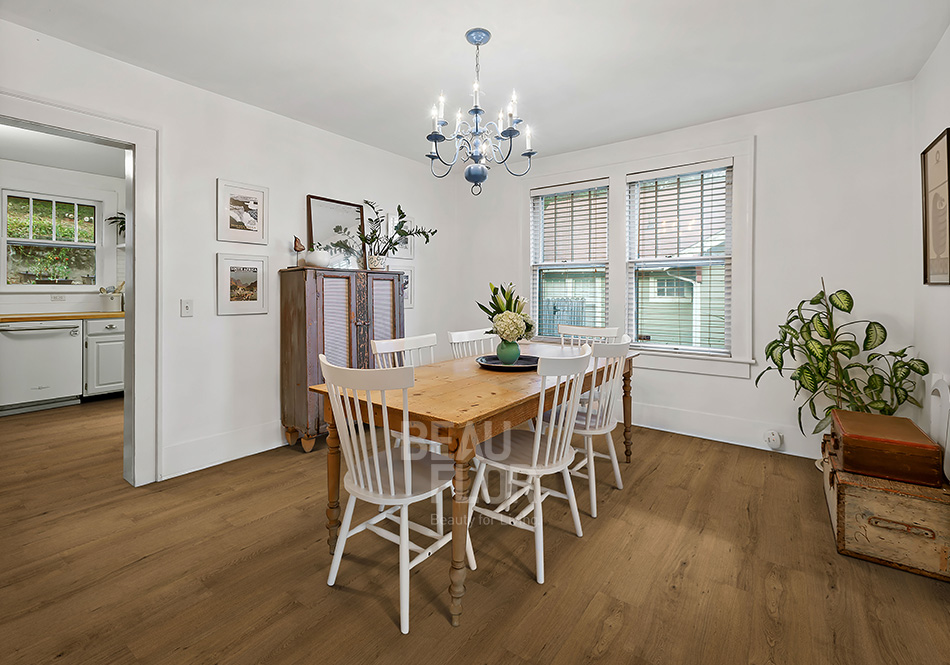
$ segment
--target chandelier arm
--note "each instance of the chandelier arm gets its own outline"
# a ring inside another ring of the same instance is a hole
[[[441,179],[446,177],[453,170],[451,164],[448,169],[444,173],[440,175],[435,172],[434,165],[435,161],[433,158],[430,162],[430,173],[437,178]]]
[[[518,177],[524,176],[530,171],[531,165],[531,157],[529,154],[527,166],[523,172],[517,173],[513,171],[509,168],[507,157],[503,164],[508,172],[512,175]]]
[[[435,142],[435,153],[436,157],[442,164],[446,166],[451,170],[452,166],[458,161],[458,155],[459,153],[458,146],[456,143],[456,149],[455,158],[450,162],[446,162],[442,157],[439,152],[438,146],[439,144]],[[430,159],[434,168],[434,163],[435,159]],[[445,177],[443,176],[436,176],[439,177]]]

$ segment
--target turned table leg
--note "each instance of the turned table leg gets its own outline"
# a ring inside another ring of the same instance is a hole
[[[628,365],[625,370],[622,376],[623,396],[624,442],[625,449],[626,463],[630,463],[632,456],[631,450],[633,425],[632,427],[632,400],[631,389],[632,365]]]
[[[340,441],[336,426],[332,419],[332,411],[328,402],[325,411],[327,418],[327,474],[328,502],[326,511],[327,521],[326,527],[329,533],[328,542],[330,554],[334,552],[341,524],[340,519],[340,472],[341,468],[340,449]]]
[[[467,523],[468,517],[469,463],[456,461],[455,465],[454,488],[454,495],[452,507],[452,560],[450,572],[450,582],[449,591],[451,598],[450,609],[452,626],[460,626],[460,617],[462,610],[461,601],[465,592]]]

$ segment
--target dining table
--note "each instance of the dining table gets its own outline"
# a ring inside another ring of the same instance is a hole
[[[443,444],[445,451],[454,461],[452,516],[452,559],[449,575],[450,612],[452,626],[460,625],[466,574],[466,547],[469,492],[470,488],[469,471],[477,444],[537,417],[542,380],[536,371],[494,371],[482,368],[473,356],[439,362],[414,368],[414,386],[409,389],[408,408],[412,435]],[[333,554],[341,524],[340,517],[341,454],[340,442],[331,407],[326,383],[308,388],[326,398],[324,413],[327,429],[327,480],[328,500],[326,512],[329,550]],[[626,464],[631,462],[632,426],[631,376],[637,351],[629,350],[622,375],[623,438]],[[578,348],[542,342],[521,343],[521,356],[558,357],[578,354]],[[588,391],[596,379],[593,360],[585,375],[583,390]],[[552,385],[545,394],[545,411],[553,406],[554,389]],[[397,407],[389,407],[391,416],[402,418],[400,398]],[[372,406],[377,414],[381,408],[378,403]]]

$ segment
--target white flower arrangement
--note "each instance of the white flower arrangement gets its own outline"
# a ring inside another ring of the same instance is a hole
[[[536,327],[535,322],[525,311],[526,303],[521,297],[516,295],[513,285],[509,284],[497,287],[490,283],[491,295],[488,306],[477,303],[480,308],[488,315],[493,327],[489,332],[497,335],[506,342],[515,342],[519,340],[533,338]]]

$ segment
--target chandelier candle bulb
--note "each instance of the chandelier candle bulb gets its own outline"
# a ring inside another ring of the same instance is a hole
[[[504,118],[503,111],[499,110],[497,126],[498,131],[499,135],[504,128]]]
[[[444,111],[445,101],[444,94],[440,92],[439,100],[438,113],[438,117],[439,121],[444,120]]]
[[[473,107],[479,107],[479,86],[478,81],[475,81],[473,85],[473,96],[474,102]]]
[[[511,107],[510,113],[513,117],[517,117],[517,96],[515,91],[513,90],[511,101]]]
[[[514,115],[513,108],[514,108],[512,103],[509,103],[507,111],[508,119],[508,127],[512,127],[514,123],[513,124]]]
[[[531,151],[531,139],[532,135],[530,126],[526,126],[526,151]]]
[[[438,123],[437,110],[434,104],[431,110],[432,126],[432,133],[438,131]]]

